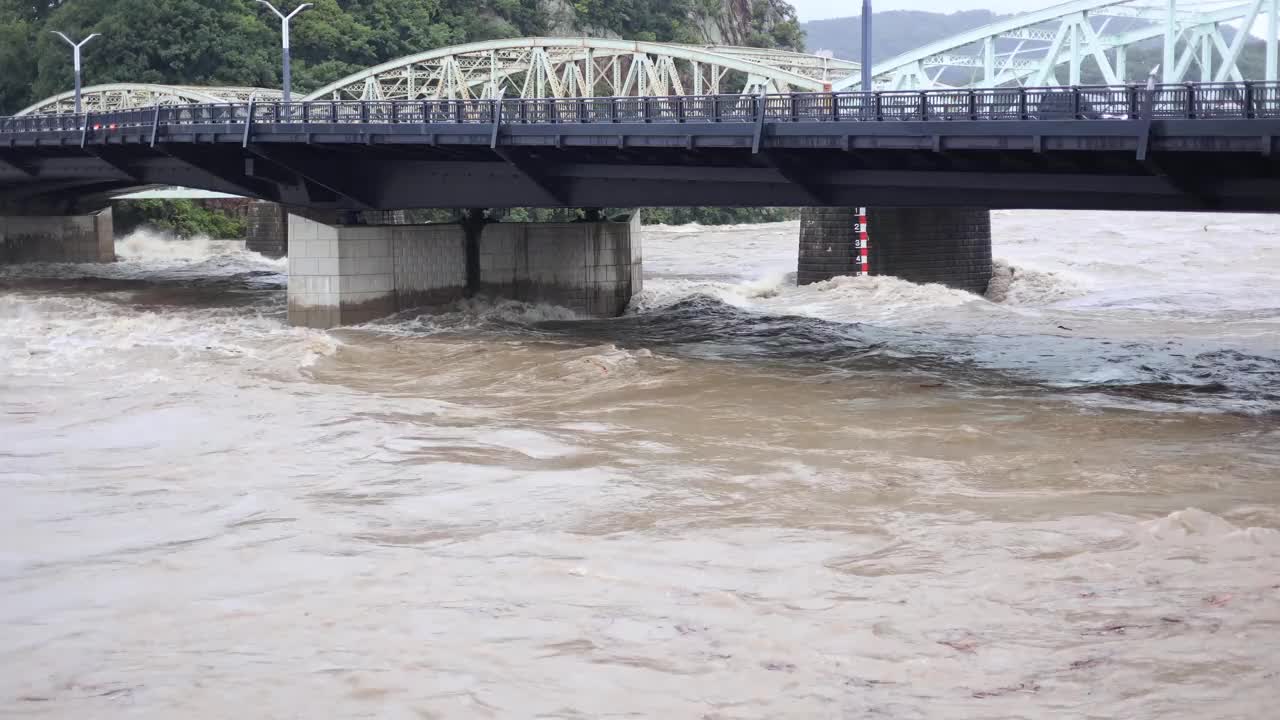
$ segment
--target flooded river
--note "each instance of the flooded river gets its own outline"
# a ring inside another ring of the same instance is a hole
[[[581,322],[562,309],[482,301],[328,333],[285,326],[285,265],[217,243],[168,243],[140,234],[121,242],[117,265],[0,267],[0,716],[62,718],[1047,718],[1251,719],[1273,715],[1280,685],[1280,219],[1260,216],[995,213],[996,255],[1003,260],[991,300],[888,278],[841,279],[799,289],[794,284],[796,224],[646,230],[646,288],[628,318]]]

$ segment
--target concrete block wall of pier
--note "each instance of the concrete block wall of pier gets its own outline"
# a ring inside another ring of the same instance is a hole
[[[986,292],[993,270],[990,210],[970,208],[896,208],[870,207],[865,209],[871,274],[893,276],[917,283],[936,283],[978,293]],[[807,208],[802,212],[797,278],[800,285],[825,281],[838,276],[856,275],[860,272],[859,249],[858,207]]]
[[[58,216],[0,216],[0,264],[11,264],[41,262],[58,263],[90,263],[113,262],[115,258],[112,212],[109,208],[93,214]]]
[[[563,306],[585,317],[613,317],[621,314],[642,284],[639,217],[635,216],[624,222],[518,223],[465,222],[421,225],[339,225],[291,214],[288,225],[289,247],[288,313],[290,323],[319,329],[362,323],[409,309],[445,305],[473,295]]]

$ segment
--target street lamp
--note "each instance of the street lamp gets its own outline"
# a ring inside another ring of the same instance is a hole
[[[863,0],[862,19],[861,23],[862,37],[861,76],[862,92],[873,92],[872,81],[872,0]]]
[[[54,34],[57,35],[70,45],[73,49],[73,58],[75,81],[74,100],[75,110],[75,114],[79,115],[82,111],[81,94],[82,96],[82,71],[81,50],[83,46],[93,39],[99,36],[99,33],[93,33],[78,43],[71,40],[68,36],[61,32],[55,31],[50,31]]]
[[[283,62],[283,103],[291,103],[291,68],[290,45],[290,21],[301,12],[312,7],[312,3],[305,3],[300,5],[287,15],[279,10],[267,0],[256,0],[281,18],[282,32]]]

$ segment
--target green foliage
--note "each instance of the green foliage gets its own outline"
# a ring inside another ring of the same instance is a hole
[[[170,232],[181,238],[204,236],[216,239],[238,239],[246,236],[246,225],[244,220],[218,210],[202,208],[191,200],[140,200],[119,202],[114,205],[113,220],[116,230],[123,234],[144,227]]]
[[[24,106],[24,100],[30,96],[30,89],[35,77],[33,50],[30,41],[33,24],[33,13],[24,13],[9,0],[0,0],[0,107],[16,110]]]
[[[45,3],[20,0],[0,0],[0,112],[9,113],[72,87],[73,78],[69,48],[50,31],[60,30],[77,39],[94,32],[103,34],[85,47],[85,83],[90,84],[117,82],[148,82],[204,86],[230,85],[276,87],[280,85],[279,20],[254,0],[64,0]],[[293,32],[294,80],[296,89],[305,92],[364,68],[399,57],[439,47],[478,40],[539,34],[549,28],[536,0],[313,0],[315,7],[295,18]],[[297,6],[302,0],[277,0],[286,10]]]

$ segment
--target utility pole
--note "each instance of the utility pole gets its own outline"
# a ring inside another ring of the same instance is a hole
[[[863,5],[861,22],[862,38],[861,69],[861,83],[863,92],[873,92],[872,63],[872,0],[863,0]]]
[[[282,99],[284,103],[291,103],[291,62],[290,39],[290,23],[293,18],[303,11],[313,6],[310,2],[300,5],[287,15],[279,10],[267,0],[256,0],[267,7],[281,19],[282,33],[283,63],[283,85]]]
[[[93,33],[77,44],[62,32],[52,31],[52,33],[60,37],[73,48],[74,82],[74,110],[77,115],[82,114],[82,58],[81,49],[87,43],[101,34]]]

